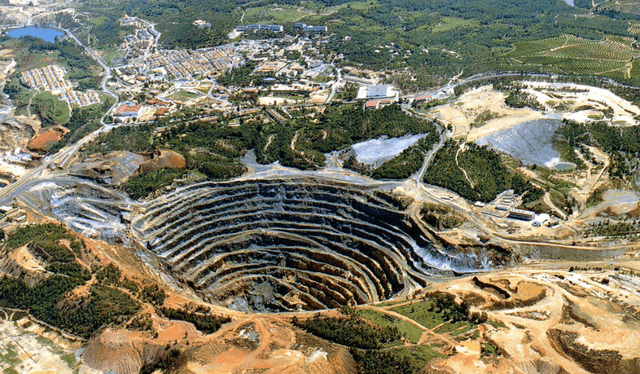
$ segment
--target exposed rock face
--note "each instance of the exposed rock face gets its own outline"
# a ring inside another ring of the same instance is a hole
[[[82,162],[75,165],[68,169],[69,174],[95,180],[99,183],[107,185],[118,185],[125,181],[139,169],[140,165],[146,162],[146,158],[136,153],[128,152],[112,152],[106,155],[90,157]]]
[[[219,183],[207,182],[186,187],[147,203],[144,215],[132,216],[132,227],[142,241],[169,266],[173,274],[201,292],[206,299],[219,302],[234,309],[253,311],[281,311],[326,309],[348,304],[365,304],[404,294],[427,283],[428,277],[475,271],[491,267],[490,261],[473,252],[461,253],[452,248],[434,247],[416,222],[395,204],[381,198],[366,186],[312,178],[250,180]]]
[[[83,359],[86,364],[95,369],[106,371],[112,370],[117,374],[137,374],[143,366],[146,363],[155,361],[164,354],[166,346],[150,339],[140,332],[122,331],[115,331],[108,329],[89,340],[83,355]]]

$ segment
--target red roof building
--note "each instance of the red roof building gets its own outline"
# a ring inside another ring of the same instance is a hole
[[[161,108],[157,109],[154,115],[157,116],[164,116],[168,114],[169,110],[169,108]]]
[[[140,112],[141,106],[139,105],[131,105],[123,104],[123,105],[119,107],[116,113],[117,115],[122,116],[128,116],[133,117],[138,116],[139,110]]]

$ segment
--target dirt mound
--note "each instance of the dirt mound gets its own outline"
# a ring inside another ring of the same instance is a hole
[[[179,368],[178,373],[226,373],[251,372],[287,374],[292,373],[329,373],[341,374],[356,373],[356,366],[347,349],[327,342],[301,331],[278,319],[262,318],[251,318],[249,319],[240,319],[227,325],[215,335],[211,341],[191,349],[183,353],[183,365]]]
[[[145,172],[159,169],[174,168],[185,168],[186,164],[185,158],[180,154],[174,151],[168,150],[160,150],[158,154],[153,154],[152,159],[140,165],[140,171]]]
[[[8,256],[4,256],[0,261],[0,274],[5,274],[12,277],[23,279],[27,284],[31,286],[49,276],[40,260],[35,257],[29,250],[26,245],[10,252]]]

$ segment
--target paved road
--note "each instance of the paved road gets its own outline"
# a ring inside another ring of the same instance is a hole
[[[331,65],[337,73],[337,79],[332,86],[331,92],[325,103],[330,103],[334,96],[338,85],[340,84],[342,80],[341,69],[335,67],[335,65],[331,64]]]
[[[423,164],[420,170],[416,176],[416,184],[419,185],[421,184],[425,173],[429,165],[432,160],[434,155],[440,150],[444,143],[446,139],[447,135],[442,128],[438,122],[434,122],[434,126],[435,125],[439,134],[439,140],[438,144],[434,147],[425,155]],[[408,104],[403,104],[402,109],[404,113],[410,116],[422,119],[426,119],[424,117],[410,110]]]
[[[455,83],[451,82],[446,86],[428,91],[407,94],[402,96],[403,99],[413,99],[420,96],[431,96],[435,98],[447,98],[452,96],[454,89],[458,86],[478,81],[487,80],[505,77],[514,77],[521,76],[524,80],[528,77],[549,78],[549,79],[560,78],[578,78],[578,76],[565,75],[559,74],[529,73],[513,72],[503,72],[499,73],[487,73],[474,75]],[[640,86],[631,86],[620,83],[612,79],[604,77],[594,77],[608,84],[619,87],[640,90]]]

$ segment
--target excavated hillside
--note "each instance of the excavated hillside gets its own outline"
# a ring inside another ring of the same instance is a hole
[[[495,265],[485,252],[465,251],[434,243],[422,224],[411,217],[402,201],[368,186],[326,179],[293,177],[225,182],[207,182],[184,187],[146,203],[140,211],[131,214],[132,229],[141,241],[169,267],[170,273],[199,292],[205,300],[243,311],[286,311],[327,309],[346,305],[365,304],[404,295],[427,284],[429,278],[486,270]]]

